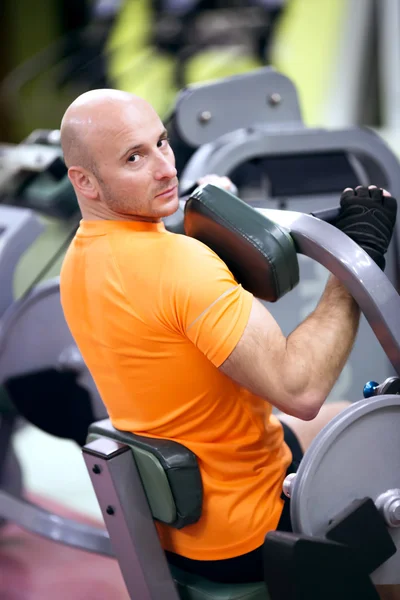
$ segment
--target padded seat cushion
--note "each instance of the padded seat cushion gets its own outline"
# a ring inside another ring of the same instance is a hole
[[[185,203],[184,226],[186,234],[201,241],[215,252],[226,264],[238,282],[256,297],[271,302],[275,302],[299,283],[299,267],[295,245],[289,233],[274,222],[259,213],[247,204],[232,194],[212,184],[207,184],[197,188]]]
[[[264,582],[245,584],[224,584],[212,582],[196,575],[191,574],[182,571],[174,567],[170,566],[171,573],[176,584],[181,600],[268,600],[269,596]]]
[[[201,515],[203,492],[201,476],[195,454],[181,444],[169,440],[146,437],[115,429],[108,418],[90,425],[87,439],[88,443],[99,437],[105,437],[129,446],[132,450],[153,517],[158,520],[178,529],[197,522]]]

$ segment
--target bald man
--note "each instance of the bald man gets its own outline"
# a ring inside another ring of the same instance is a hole
[[[178,182],[173,153],[168,141],[167,131],[150,105],[140,98],[115,90],[98,90],[81,95],[66,111],[61,124],[61,142],[66,164],[69,168],[68,174],[76,193],[83,219],[118,219],[122,217],[129,220],[156,220],[174,213],[178,207]],[[145,144],[150,136],[156,136],[156,146],[162,159],[149,164],[152,158],[144,155]],[[225,188],[230,186],[229,178],[212,176],[202,178],[199,183],[214,182]],[[132,131],[129,127],[129,120],[135,126],[135,138],[143,143],[131,145]],[[124,153],[116,155],[111,151],[110,144],[115,145],[115,151]],[[130,169],[120,167],[128,163]]]
[[[165,127],[151,105],[139,98],[119,91],[99,90],[81,95],[67,110],[61,123],[61,140],[68,173],[82,212],[80,227],[66,255],[61,274],[61,300],[67,323],[98,388],[114,427],[141,435],[175,440],[192,450],[198,458],[204,489],[203,514],[197,523],[177,531],[157,522],[159,536],[171,562],[211,579],[228,582],[263,580],[262,545],[267,531],[278,528],[291,530],[288,504],[281,498],[282,482],[287,472],[295,469],[311,439],[346,403],[335,403],[322,406],[348,358],[358,327],[359,309],[344,287],[332,276],[315,311],[286,338],[268,310],[237,283],[225,264],[208,248],[194,239],[166,232],[162,219],[174,213],[178,206],[178,182],[174,158]],[[273,405],[285,413],[279,420],[271,413]],[[365,191],[371,203],[376,201],[370,196],[379,190]]]

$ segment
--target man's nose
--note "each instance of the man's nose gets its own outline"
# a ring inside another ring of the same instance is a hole
[[[175,160],[173,155],[169,156],[159,155],[157,159],[157,163],[155,169],[155,179],[162,179],[167,178],[171,179],[177,175],[177,171],[175,167]]]

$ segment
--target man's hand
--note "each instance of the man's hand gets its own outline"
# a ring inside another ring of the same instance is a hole
[[[208,184],[212,184],[221,188],[237,196],[238,192],[237,187],[233,183],[228,177],[224,176],[219,176],[214,174],[210,174],[203,177],[198,180],[198,185]]]
[[[340,213],[335,225],[339,229],[345,233],[367,252],[372,259],[373,259],[383,271],[386,265],[384,256],[387,251],[393,232],[396,220],[397,208],[397,201],[385,190],[372,186],[359,186],[354,190],[347,187],[341,195],[340,204]]]

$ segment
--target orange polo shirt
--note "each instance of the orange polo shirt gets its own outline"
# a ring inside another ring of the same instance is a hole
[[[156,524],[164,548],[192,559],[215,560],[230,558],[252,551],[263,543],[266,532],[276,528],[283,506],[280,496],[286,470],[291,461],[291,452],[284,442],[282,427],[271,413],[271,405],[235,383],[218,369],[236,346],[247,324],[252,304],[252,295],[237,284],[228,268],[215,253],[195,239],[167,232],[162,223],[106,221],[81,221],[79,229],[67,253],[61,272],[61,300],[67,323],[97,386],[114,426],[140,435],[170,439],[183,444],[197,455],[203,483],[204,495],[202,515],[198,523],[177,530],[161,524]]]

